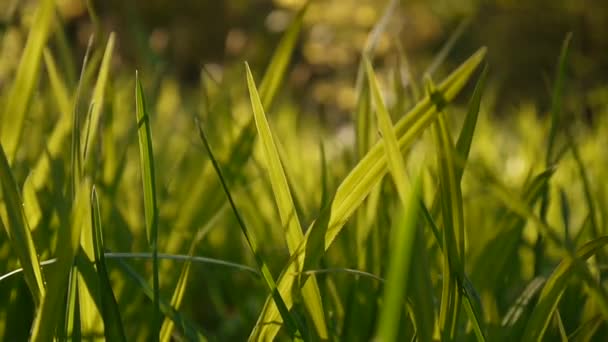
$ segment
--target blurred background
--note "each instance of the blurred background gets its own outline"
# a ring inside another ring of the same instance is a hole
[[[553,75],[560,45],[568,31],[573,33],[572,61],[569,73],[575,81],[577,107],[584,108],[589,120],[593,115],[593,103],[583,95],[596,88],[608,73],[608,3],[603,0],[538,0],[528,1],[506,0],[440,0],[418,1],[397,1],[387,20],[388,28],[380,39],[375,51],[376,63],[379,67],[394,65],[399,48],[407,54],[412,77],[419,78],[432,67],[432,59],[451,38],[456,39],[440,68],[449,70],[480,46],[488,46],[488,60],[500,100],[498,112],[508,111],[523,101],[534,99],[548,99],[550,75]],[[203,67],[220,78],[225,68],[245,60],[260,70],[268,60],[279,38],[305,0],[234,0],[228,1],[170,0],[57,0],[66,27],[69,42],[82,57],[89,35],[97,30],[104,32],[116,31],[119,43],[117,63],[126,68],[154,69],[156,75],[172,75],[178,78],[179,86],[187,89],[197,86]],[[316,112],[323,113],[332,121],[339,123],[353,109],[356,100],[353,76],[370,30],[381,18],[390,1],[361,0],[312,1],[305,18],[305,28],[295,55],[289,79],[290,91],[306,95],[297,98]],[[3,0],[1,29],[5,31],[3,44],[23,44],[34,0]],[[1,62],[0,78],[10,73],[17,61],[13,58],[11,63]],[[19,50],[3,49],[2,59],[11,60],[10,52]],[[542,112],[548,104],[535,102]]]

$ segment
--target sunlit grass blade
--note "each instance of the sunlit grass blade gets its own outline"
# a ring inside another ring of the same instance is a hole
[[[540,341],[545,333],[554,312],[571,277],[576,271],[576,266],[577,260],[567,256],[556,268],[552,274],[547,280],[540,295],[540,298],[533,311],[523,334],[523,341]],[[575,257],[580,261],[583,261],[595,254],[608,243],[608,237],[602,237],[589,242],[577,250]]]
[[[31,337],[33,341],[48,341],[52,340],[56,329],[58,317],[57,313],[61,311],[60,307],[63,303],[64,296],[59,294],[63,294],[68,284],[69,273],[79,246],[81,229],[84,224],[91,219],[89,194],[90,192],[90,182],[86,178],[81,185],[75,199],[75,204],[72,210],[71,225],[60,225],[58,235],[56,254],[57,260],[54,273],[48,275],[48,292],[54,294],[45,296],[41,306],[37,313],[32,329]]]
[[[206,337],[201,332],[194,324],[194,323],[187,319],[178,311],[174,309],[171,305],[161,298],[160,297],[159,304],[163,314],[170,318],[174,323],[184,334],[188,341],[207,341]],[[133,280],[146,296],[152,301],[154,300],[154,292],[145,279],[141,276],[123,260],[119,259],[117,261],[121,269]]]
[[[234,214],[255,258],[272,298],[292,338],[297,340],[302,339],[302,333],[306,332],[296,318],[292,316],[283,298],[284,294],[279,291],[268,266],[261,256],[258,245],[257,239],[253,233],[244,222],[234,202],[220,167],[210,148],[208,141],[200,122],[197,122],[200,137],[204,144],[210,158],[213,166],[220,180],[221,184],[230,204]]]
[[[305,239],[298,249],[298,254],[305,254],[305,264],[314,264],[329,247],[352,214],[387,171],[387,163],[383,145],[377,143],[340,184],[333,199],[312,228],[307,231]],[[398,140],[400,150],[404,151],[435,118],[438,113],[427,96],[395,125],[395,134]],[[484,47],[466,61],[440,84],[437,91],[442,93],[447,102],[452,100],[465,84],[486,55]],[[274,338],[280,327],[276,324],[270,324],[280,320],[279,313],[271,300],[267,299],[263,310],[258,319],[258,323],[250,336],[253,340]],[[288,294],[291,290],[296,279],[297,270],[303,266],[295,264],[301,259],[292,257],[288,265],[284,268],[279,281],[279,291],[283,294]],[[288,295],[283,295],[290,307],[294,300]],[[323,235],[314,238],[309,247],[309,240],[313,231],[317,235]]]
[[[417,204],[419,195],[419,182],[413,187],[408,183],[405,163],[397,142],[392,122],[381,95],[374,71],[369,60],[364,60],[368,82],[375,109],[377,119],[388,162],[388,166],[400,200],[403,212],[395,218],[393,225],[392,239],[390,257],[387,274],[387,281],[384,288],[383,304],[376,333],[377,337],[383,341],[392,341],[396,340],[400,325],[400,319],[407,290],[408,281],[410,277],[409,271],[412,255],[412,247],[416,233],[416,219],[418,212]]]
[[[43,0],[38,3],[38,7],[31,22],[36,24],[31,25],[31,29],[28,35],[27,41],[18,66],[17,73],[11,87],[4,109],[0,118],[0,141],[3,145],[8,163],[11,165],[19,146],[28,105],[31,100],[38,76],[42,57],[42,52],[45,46],[51,27],[54,15],[55,6],[53,0]]]
[[[106,88],[110,70],[115,41],[114,33],[111,33],[108,39],[101,64],[98,73],[97,79],[91,100],[92,111],[87,117],[84,124],[86,131],[86,133],[80,153],[82,157],[84,164],[83,166],[87,164],[87,158],[93,143],[96,139],[98,132],[100,119],[104,103]]]
[[[290,254],[294,253],[304,237],[296,209],[274,140],[256,88],[254,80],[248,65],[245,63],[247,78],[247,83],[260,143],[263,145],[263,152],[264,164],[267,170],[271,185],[274,193],[275,203],[278,209],[281,221],[281,225],[285,231],[285,236]],[[303,285],[302,294],[304,302],[311,316],[320,338],[327,339],[328,335],[319,288],[314,275]]]
[[[299,12],[282,37],[275,51],[260,83],[259,92],[263,108],[270,109],[275,98],[276,94],[282,83],[290,60],[296,45],[303,23],[303,18],[309,5],[305,5]]]
[[[99,285],[101,301],[101,312],[103,317],[105,337],[107,341],[126,341],[124,330],[121,318],[121,314],[113,292],[108,273],[104,253],[103,231],[98,197],[95,187],[93,187],[91,197],[91,204],[93,236],[94,257],[97,274],[99,281]]]
[[[22,200],[17,185],[2,144],[0,144],[0,185],[3,202],[0,202],[0,218],[8,236],[13,250],[17,255],[21,264],[24,269],[25,279],[32,296],[34,303],[38,308],[45,294],[45,283],[43,275],[40,268],[39,260],[27,220],[23,211]]]
[[[138,73],[136,73],[135,89],[136,105],[136,115],[138,131],[139,143],[140,166],[142,175],[146,229],[148,242],[153,254],[153,276],[154,304],[153,337],[156,341],[159,337],[160,327],[159,290],[158,246],[158,210],[156,189],[155,167],[150,122],[150,117],[147,110],[142,86],[139,79]]]

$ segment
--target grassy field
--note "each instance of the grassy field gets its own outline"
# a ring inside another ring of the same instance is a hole
[[[608,332],[608,291],[606,287],[608,192],[603,179],[608,176],[608,95],[603,87],[588,96],[596,109],[592,126],[585,122],[571,94],[568,73],[571,35],[556,52],[545,112],[524,101],[500,117],[492,115],[501,92],[491,81],[492,67],[484,64],[485,48],[481,47],[455,69],[402,79],[408,57],[398,50],[396,66],[374,66],[373,33],[354,79],[357,105],[348,124],[338,128],[325,126],[319,116],[298,105],[297,94],[284,85],[302,24],[302,15],[295,17],[264,69],[250,68],[247,63],[226,66],[221,78],[203,69],[199,88],[182,93],[176,78],[115,66],[116,35],[98,32],[82,59],[74,62],[62,27],[56,25],[53,0],[40,0],[16,70],[0,87],[0,340],[206,340],[219,341],[238,340],[451,341],[601,341]],[[442,64],[442,52],[432,64]]]

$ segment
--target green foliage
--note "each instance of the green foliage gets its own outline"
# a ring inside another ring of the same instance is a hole
[[[354,138],[350,141],[299,106],[298,88],[291,89],[288,81],[308,7],[298,12],[285,32],[257,86],[249,64],[224,64],[221,75],[204,70],[199,88],[185,87],[172,76],[143,68],[147,83],[116,57],[117,35],[89,45],[77,85],[71,60],[65,60],[71,51],[62,28],[49,29],[55,13],[53,1],[40,1],[35,16],[44,21],[30,30],[19,66],[0,91],[5,108],[0,124],[0,226],[0,314],[0,339],[67,340],[89,339],[124,340],[303,340],[536,341],[546,339],[600,340],[606,334],[608,314],[605,267],[608,192],[600,180],[607,176],[605,147],[608,121],[600,115],[592,128],[571,115],[567,69],[575,36],[566,37],[558,62],[548,116],[537,115],[535,107],[521,105],[508,118],[491,117],[498,83],[482,65],[487,51],[482,47],[444,78],[433,63],[437,85],[426,75],[426,94],[419,97],[420,77],[408,69],[408,83],[401,76],[408,63],[404,50],[395,51],[397,64],[370,55],[399,2],[393,0],[371,35],[357,75],[351,75],[357,106],[346,128]],[[592,95],[603,114],[608,113],[605,88]],[[434,61],[443,60],[457,40],[449,40]],[[103,30],[103,21],[96,22],[96,32]]]

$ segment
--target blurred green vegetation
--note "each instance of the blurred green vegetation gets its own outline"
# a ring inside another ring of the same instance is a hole
[[[0,279],[0,340],[25,340],[33,332],[82,334],[84,338],[123,331],[128,340],[151,340],[156,335],[152,259],[152,244],[146,221],[151,187],[157,199],[160,308],[176,324],[162,323],[163,340],[196,340],[195,332],[217,341],[271,338],[279,328],[267,319],[292,317],[307,338],[319,339],[325,324],[329,340],[368,340],[379,334],[377,317],[392,297],[384,291],[384,279],[408,279],[391,273],[388,262],[412,256],[405,301],[380,334],[405,339],[510,341],[537,337],[600,341],[608,332],[605,237],[608,227],[607,155],[608,137],[608,5],[603,1],[399,1],[347,0],[311,1],[299,29],[296,14],[305,1],[155,1],[7,0],[3,2],[0,53],[0,140],[7,162],[0,165],[0,275],[58,256],[58,262],[43,267],[45,296],[37,295],[29,272]],[[259,274],[265,265],[279,286],[294,281],[282,295],[292,308],[289,317],[272,313],[271,281]],[[301,291],[298,265],[316,276],[323,311],[310,310],[315,299]],[[390,152],[375,115],[396,123],[395,138],[402,155]],[[416,229],[410,250],[395,252],[398,228]],[[198,129],[203,129],[226,183],[222,185]],[[52,8],[48,28],[33,18],[42,3]],[[116,300],[121,326],[105,314],[113,304],[106,285]],[[153,159],[144,153],[147,141],[141,130],[149,124]],[[242,222],[238,222],[224,190],[229,189]],[[30,231],[36,258],[24,252],[28,237]],[[50,297],[59,312],[41,314]],[[373,68],[360,67],[362,53],[368,52]],[[191,263],[174,260],[188,256],[211,258]],[[136,109],[136,100],[143,92],[147,110]],[[150,162],[157,178],[140,175]],[[85,67],[83,62],[90,35],[95,35]],[[278,338],[295,337],[287,323]],[[289,225],[302,227],[301,234],[284,233]],[[252,65],[252,79],[246,79],[244,60]],[[28,45],[28,38],[49,28],[35,43]],[[487,82],[480,71],[483,58],[487,63]],[[143,85],[136,96],[135,69]],[[409,178],[420,183],[420,190],[410,190]],[[291,255],[305,247],[305,261]],[[243,230],[252,234],[260,248],[244,237]],[[109,253],[99,261],[99,244]],[[472,55],[454,77],[446,78]],[[450,295],[462,304],[445,304]],[[406,174],[397,163],[404,156]],[[83,240],[70,242],[71,233]],[[14,152],[5,147],[17,141]]]

